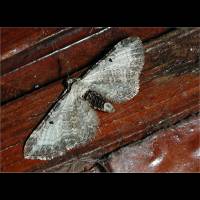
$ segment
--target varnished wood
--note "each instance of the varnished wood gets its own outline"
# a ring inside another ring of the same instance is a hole
[[[96,136],[94,140],[86,146],[82,146],[67,153],[66,156],[50,161],[27,160],[23,159],[23,146],[25,141],[48,110],[51,105],[63,90],[61,80],[56,81],[29,94],[3,105],[1,111],[2,115],[1,138],[1,145],[2,171],[66,171],[70,170],[69,159],[79,158],[77,160],[88,155],[95,159],[124,145],[142,138],[151,133],[163,127],[169,126],[191,114],[199,111],[199,41],[200,29],[195,29],[182,29],[170,32],[145,44],[145,65],[141,77],[141,86],[139,94],[133,99],[127,103],[115,105],[116,113],[110,114],[98,112],[101,124]],[[100,44],[104,39],[91,40]]]
[[[15,55],[32,46],[37,43],[40,42],[41,39],[44,39],[49,36],[63,29],[64,28],[1,28],[1,59],[2,61],[11,57],[14,55]]]
[[[175,125],[163,130],[158,131],[144,139],[137,142],[137,143],[126,146],[108,156],[107,165],[111,172],[200,172],[199,153],[199,137],[200,131],[199,127],[200,121],[200,116],[191,116],[191,117],[180,122]]]
[[[42,28],[16,29],[10,31],[6,29],[5,31],[3,28],[2,38],[4,38],[4,41],[2,45],[3,51],[1,66],[1,74],[8,73],[21,67],[26,64],[36,60],[46,55],[56,51],[65,46],[71,44],[75,42],[99,31],[104,28],[86,27],[84,28]],[[10,44],[10,38],[14,38],[16,41],[11,40],[13,42],[11,46]],[[11,50],[7,50],[7,48],[11,48]],[[4,52],[5,50],[6,48],[7,52]],[[17,38],[20,37],[22,38]]]
[[[68,35],[62,39],[61,44],[59,44],[59,38],[54,42],[59,46],[63,45],[66,41],[66,46],[43,57],[39,59],[17,68],[17,70],[11,71],[3,75],[0,80],[2,94],[1,99],[2,103],[4,103],[28,93],[32,92],[35,88],[37,86],[41,87],[54,81],[58,80],[79,70],[86,67],[88,65],[90,65],[99,59],[99,56],[109,48],[115,43],[121,39],[131,35],[136,35],[140,36],[143,40],[148,39],[167,30],[163,28],[154,29],[156,28],[109,28],[101,30],[97,33],[87,37],[83,37],[87,33],[81,35],[77,33],[76,42],[69,44],[69,38],[73,37],[68,37]],[[49,48],[52,48],[51,41],[50,43]],[[82,38],[80,41],[80,36]],[[37,53],[38,52],[34,50]]]

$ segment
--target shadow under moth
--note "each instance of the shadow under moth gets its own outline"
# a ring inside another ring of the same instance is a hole
[[[29,159],[50,160],[56,157],[64,155],[69,150],[80,145],[84,145],[94,137],[99,124],[99,120],[95,110],[111,113],[115,111],[112,103],[118,103],[125,102],[133,98],[139,92],[139,77],[144,64],[144,51],[142,41],[137,37],[130,37],[120,41],[114,47],[104,58],[100,60],[81,78],[67,80],[68,88],[63,92],[62,97],[55,105],[53,109],[48,114],[30,136],[26,142],[24,149],[24,158]]]

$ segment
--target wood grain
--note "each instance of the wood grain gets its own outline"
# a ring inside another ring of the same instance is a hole
[[[166,29],[162,28],[108,28],[102,30],[97,33],[87,37],[84,37],[80,40],[77,38],[77,41],[65,46],[62,48],[36,60],[20,67],[15,70],[10,72],[3,75],[0,80],[2,96],[1,98],[1,102],[4,103],[17,98],[33,91],[37,87],[42,87],[52,82],[60,79],[70,75],[75,72],[97,61],[102,54],[115,43],[121,39],[131,35],[138,35],[144,40],[154,37],[157,35],[166,31]],[[66,42],[66,45],[69,37],[66,36],[63,40],[62,44]]]
[[[200,126],[199,128],[200,120],[200,116],[193,116],[188,119],[182,121],[175,125],[170,127],[170,128],[158,131],[142,140],[122,148],[117,151],[110,154],[105,164],[110,172],[200,172],[199,149],[200,151]]]
[[[121,146],[142,138],[163,127],[166,127],[179,121],[187,116],[199,111],[199,51],[200,41],[199,39],[200,29],[182,29],[170,32],[145,44],[145,65],[141,77],[141,86],[139,94],[133,99],[127,103],[115,105],[116,112],[112,114],[98,112],[101,124],[94,140],[88,144],[67,152],[65,156],[49,161],[27,160],[23,159],[23,146],[26,139],[45,115],[52,104],[52,101],[56,100],[63,90],[63,87],[60,80],[46,86],[2,106],[1,113],[1,156],[2,160],[1,171],[70,171],[72,166],[76,161],[76,170],[85,168],[82,162],[78,163],[80,159],[87,157],[91,158],[89,164],[93,165],[98,158],[106,153],[110,152]]]
[[[21,67],[26,64],[38,59],[44,56],[60,49],[67,45],[69,45],[77,41],[82,39],[87,36],[91,35],[99,31],[104,28],[87,27],[83,28],[41,28],[38,30],[42,31],[38,33],[37,37],[34,35],[37,33],[37,29],[31,29],[31,28],[27,30],[27,28],[23,29],[11,29],[11,31],[3,29],[2,39],[4,37],[4,41],[2,45],[4,50],[4,46],[7,48],[15,48],[10,50],[7,54],[5,52],[3,55],[3,59],[1,63],[1,73],[4,74],[14,70]],[[13,42],[11,46],[9,44],[11,43],[8,42],[9,38],[14,38],[17,42]],[[17,52],[14,54],[8,53],[10,52]],[[9,33],[7,37],[7,32]],[[17,33],[17,36],[14,35]],[[21,38],[17,37],[21,36]],[[42,35],[40,34],[45,33]],[[9,56],[6,55],[9,54]]]
[[[19,28],[15,27],[17,28],[1,28],[1,60],[3,60],[7,59],[12,56],[19,53],[24,50],[32,46],[40,41],[40,40],[45,38],[63,29],[64,28]]]

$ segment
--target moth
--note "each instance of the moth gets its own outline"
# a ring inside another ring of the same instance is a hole
[[[91,68],[82,78],[72,79],[68,79],[66,82],[68,87],[64,91],[60,100],[56,103],[54,107],[43,120],[30,136],[26,142],[24,149],[24,158],[29,159],[50,160],[56,157],[66,154],[67,150],[70,150],[77,146],[86,144],[94,137],[99,125],[99,120],[95,110],[97,110],[109,113],[116,112],[112,103],[120,103],[125,102],[133,98],[139,92],[139,77],[144,64],[144,51],[142,43],[139,37],[129,37],[122,40],[115,45],[113,49],[108,52],[104,58],[100,60],[94,65]]]

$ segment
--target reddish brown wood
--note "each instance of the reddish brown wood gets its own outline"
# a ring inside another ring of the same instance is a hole
[[[1,60],[4,60],[14,55],[19,53],[27,48],[31,47],[42,39],[43,39],[63,29],[64,28],[1,28]]]
[[[199,59],[198,55],[199,49],[199,37],[200,29],[192,29],[188,30],[182,30],[174,31],[145,45],[146,52],[145,55],[145,64],[141,78],[141,86],[139,94],[132,100],[125,104],[115,104],[116,112],[112,114],[98,112],[101,124],[96,136],[94,140],[87,145],[75,149],[67,153],[66,156],[49,161],[23,160],[23,146],[27,137],[29,136],[46,112],[52,103],[59,95],[63,91],[63,87],[60,81],[55,82],[32,93],[2,106],[1,147],[2,171],[32,171],[36,170],[57,171],[66,171],[70,170],[69,163],[70,158],[78,160],[86,156],[97,158],[123,145],[137,140],[142,138],[146,135],[162,127],[168,126],[193,113],[199,111]],[[32,117],[41,113],[43,115]]]
[[[196,116],[190,118],[175,125],[165,130],[160,131],[153,134],[142,140],[122,148],[115,152],[110,154],[108,160],[109,168],[113,172],[200,172],[200,163],[199,159],[200,149],[200,116]]]
[[[99,31],[104,28],[86,27],[84,28],[59,28],[56,33],[52,31],[50,27],[48,30],[52,32],[51,35],[41,37],[39,41],[32,42],[30,45],[29,43],[22,45],[28,47],[25,49],[21,49],[21,52],[19,52],[3,60],[1,64],[1,73],[4,74],[9,72],[26,64],[30,62],[38,59],[61,48],[62,48],[67,45],[69,45],[85,37],[95,33]],[[21,35],[24,37],[24,42],[28,42],[25,39],[31,37],[31,35]],[[19,31],[21,34],[21,29],[14,29],[15,31]],[[4,37],[5,33],[1,36]],[[52,28],[53,30],[56,28]],[[26,32],[26,28],[24,31]],[[35,38],[30,38],[33,39]],[[16,49],[12,50],[13,51]]]
[[[111,46],[115,43],[121,39],[131,35],[136,35],[140,36],[143,40],[148,39],[159,34],[167,30],[163,28],[108,28],[81,40],[75,43],[68,45],[62,49],[42,58],[31,63],[25,65],[15,71],[5,74],[1,77],[0,82],[2,90],[2,103],[16,98],[34,90],[36,85],[37,86],[41,87],[51,82],[62,78],[67,75],[69,75],[91,64],[95,60],[99,59],[100,54],[107,48]]]

